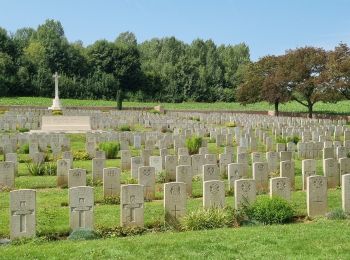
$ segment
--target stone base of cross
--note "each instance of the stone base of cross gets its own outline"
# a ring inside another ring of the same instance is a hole
[[[62,108],[60,100],[58,98],[56,99],[57,98],[53,99],[53,101],[52,106],[47,109],[51,110],[62,110]]]

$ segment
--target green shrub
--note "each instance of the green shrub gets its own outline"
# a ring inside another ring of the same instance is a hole
[[[58,175],[57,174],[57,163],[53,162],[51,162],[43,164],[45,165],[45,175],[54,176]]]
[[[189,120],[198,121],[199,123],[200,119],[199,117],[198,117],[189,117]]]
[[[348,158],[350,158],[350,151],[347,155]]]
[[[92,230],[88,229],[79,229],[74,231],[69,235],[68,240],[89,240],[98,239],[102,236],[96,232]]]
[[[160,114],[160,111],[153,109],[152,109],[148,111],[149,113],[156,114]]]
[[[99,144],[99,149],[105,152],[106,158],[109,159],[116,159],[117,157],[117,155],[120,149],[120,144],[117,142],[104,142]]]
[[[136,184],[139,182],[135,179],[130,177],[128,179],[127,177],[126,184]]]
[[[53,110],[52,113],[53,116],[58,116],[63,115],[63,112],[60,110]]]
[[[214,208],[211,209],[201,209],[192,212],[185,216],[181,221],[181,226],[183,230],[203,230],[210,229],[228,227],[233,225],[234,215],[231,209],[227,208],[224,209]]]
[[[26,166],[30,175],[37,176],[42,176],[46,175],[49,176],[53,176],[57,174],[57,167],[56,163],[51,162],[49,163],[27,163]]]
[[[120,204],[120,197],[118,196],[106,196],[105,198],[104,196],[103,203],[104,204],[116,205]]]
[[[131,131],[131,127],[128,125],[123,125],[119,127],[119,130],[122,131]]]
[[[300,141],[300,137],[298,136],[296,136],[284,138],[281,136],[277,136],[276,141],[277,143],[281,143],[288,144],[286,143],[293,142],[295,144],[296,144]]]
[[[41,176],[45,175],[45,170],[44,163],[27,163],[26,166],[30,175],[37,176]]]
[[[260,197],[250,206],[246,207],[246,214],[249,220],[260,222],[265,225],[274,224],[279,224],[286,223],[291,221],[294,215],[294,211],[290,203],[283,199],[279,197],[275,197],[271,198],[267,197]]]
[[[201,148],[202,142],[202,138],[197,136],[193,136],[191,137],[186,139],[186,146],[188,149],[190,155],[197,154],[199,151],[200,146]]]
[[[22,154],[29,154],[29,144],[26,144],[22,145],[19,149],[19,153]]]
[[[27,128],[18,128],[18,131],[22,133],[27,132],[29,132],[31,130]]]
[[[237,126],[235,122],[228,122],[224,125],[227,127],[236,127]]]
[[[73,151],[73,160],[76,161],[85,161],[90,160],[92,159],[89,154],[85,151],[84,151],[78,150],[80,151]]]
[[[132,236],[139,235],[143,234],[147,232],[147,229],[143,227],[124,227],[118,226],[112,227],[98,226],[96,229],[99,234],[103,237],[105,238],[120,237]]]
[[[287,139],[282,137],[283,136],[277,136],[276,139],[276,143],[281,143],[286,144],[287,143]]]
[[[166,176],[166,172],[164,171],[162,171],[156,174],[156,183],[165,183]]]
[[[287,144],[289,142],[293,142],[294,144],[298,144],[299,140],[300,142],[300,137],[298,136],[294,136],[292,137],[288,137],[287,140]]]
[[[327,213],[326,215],[327,219],[334,220],[343,220],[348,218],[348,215],[342,210],[344,209],[338,208],[337,208],[333,210],[332,211]]]

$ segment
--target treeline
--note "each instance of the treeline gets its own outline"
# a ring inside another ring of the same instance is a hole
[[[219,101],[234,101],[234,92],[240,82],[237,73],[241,65],[250,62],[249,48],[245,44],[216,46],[212,40],[205,41],[200,39],[194,40],[191,44],[187,44],[173,37],[157,39],[157,38],[138,44],[135,35],[129,32],[122,33],[112,42],[105,40],[99,40],[85,48],[81,42],[70,43],[65,36],[63,27],[59,21],[48,20],[36,29],[30,28],[22,28],[11,34],[0,28],[0,90],[1,96],[39,96],[52,97],[54,92],[52,74],[57,71],[61,75],[60,82],[60,96],[64,98],[117,100],[120,108],[123,100],[172,102],[195,101],[204,101],[208,102]]]
[[[244,104],[253,103],[260,101],[266,101],[275,106],[275,114],[278,115],[278,108],[280,104],[293,100],[308,108],[309,117],[312,117],[314,104],[321,101],[326,102],[334,102],[344,99],[350,100],[350,49],[345,43],[341,43],[331,51],[326,51],[321,48],[310,47],[298,48],[294,50],[288,50],[284,55],[276,56],[266,56],[255,62],[249,62],[241,66],[238,73],[240,76],[241,81],[236,91],[236,96],[237,100]]]

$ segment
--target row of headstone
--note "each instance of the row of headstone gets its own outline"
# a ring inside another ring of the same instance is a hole
[[[11,238],[30,237],[35,235],[36,227],[36,190],[16,190],[10,192]],[[69,209],[70,214],[69,223],[72,230],[83,228],[93,229],[94,196],[92,187],[83,186],[69,188]],[[144,185],[136,184],[131,184],[127,185],[122,185],[120,191],[120,226],[144,226],[144,207],[145,189]],[[164,199],[165,221],[176,221],[186,214],[186,206],[187,192],[186,183],[182,182],[164,183]],[[327,199],[327,178],[323,176],[309,176],[307,179],[307,208],[308,216],[313,217],[325,214],[328,210]],[[225,207],[225,190],[223,181],[215,180],[203,181],[203,207],[204,209]],[[235,208],[238,210],[245,206],[253,203],[256,199],[257,187],[257,182],[252,179],[240,179],[235,181],[234,188]],[[289,178],[285,177],[278,177],[270,179],[270,197],[278,196],[287,200],[291,200],[291,183]],[[350,174],[342,175],[342,203],[344,211],[350,213]],[[104,178],[114,178],[117,176],[116,171],[106,170]]]

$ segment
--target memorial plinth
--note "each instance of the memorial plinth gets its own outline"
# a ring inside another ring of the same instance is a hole
[[[91,131],[91,124],[90,117],[88,116],[43,116],[42,119],[41,130],[38,131],[41,132],[54,132],[75,133],[82,133],[86,132]]]

